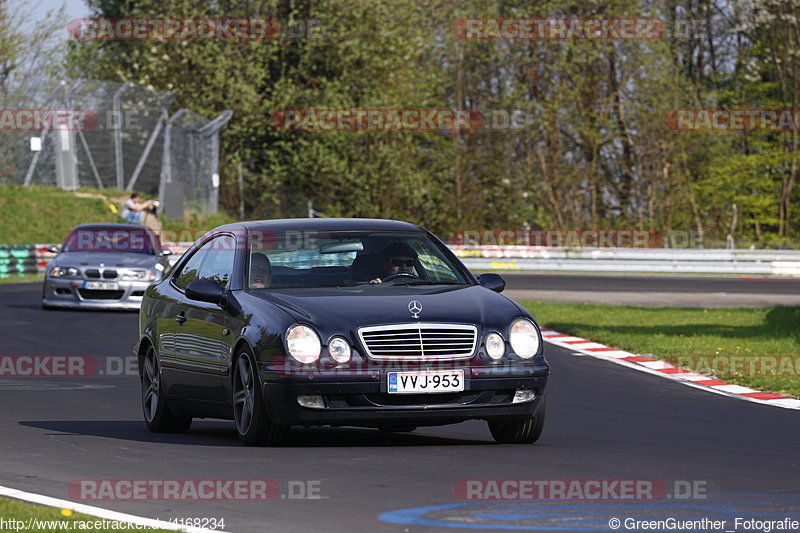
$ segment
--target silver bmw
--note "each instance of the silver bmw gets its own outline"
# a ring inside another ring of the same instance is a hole
[[[162,248],[160,241],[154,232],[145,226],[109,223],[92,223],[75,226],[61,247],[52,249],[57,255],[47,267],[43,290],[42,304],[45,309],[60,307],[99,309],[139,310],[145,290],[150,284],[161,280],[169,266],[170,251]]]

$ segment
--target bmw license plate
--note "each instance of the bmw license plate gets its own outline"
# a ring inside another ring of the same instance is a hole
[[[118,290],[119,286],[117,282],[93,281],[85,281],[83,285],[83,289],[94,290]]]
[[[437,371],[403,372],[388,372],[388,393],[392,394],[415,393],[435,393],[460,392],[464,390],[464,370]]]

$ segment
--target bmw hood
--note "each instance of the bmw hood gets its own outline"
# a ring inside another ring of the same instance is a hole
[[[529,315],[506,297],[480,286],[456,287],[394,287],[363,287],[320,289],[300,289],[265,291],[255,291],[253,294],[279,307],[288,313],[298,322],[311,324],[324,336],[356,330],[364,326],[418,322],[443,322],[504,328],[515,318]]]
[[[100,266],[101,264],[108,268],[152,268],[157,261],[157,257],[151,254],[132,252],[62,252],[51,262],[51,266],[72,267]]]

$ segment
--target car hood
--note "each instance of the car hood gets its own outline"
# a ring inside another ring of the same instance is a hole
[[[254,291],[252,294],[283,309],[297,321],[311,324],[325,334],[355,330],[362,326],[414,322],[436,322],[459,323],[504,327],[513,319],[526,314],[506,297],[480,286],[442,287],[366,287],[315,289],[272,290]],[[416,319],[408,307],[412,301],[419,302],[422,308]]]
[[[155,255],[133,252],[62,252],[50,264],[54,266],[78,267],[103,265],[107,267],[144,268],[150,268],[158,261]]]

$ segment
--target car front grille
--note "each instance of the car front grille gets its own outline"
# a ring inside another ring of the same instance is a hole
[[[89,300],[101,299],[106,300],[117,300],[123,297],[124,291],[120,290],[97,290],[79,289],[79,291],[81,298]]]
[[[118,275],[117,271],[112,269],[102,271],[94,268],[84,270],[84,274],[86,278],[95,279],[100,279],[101,277],[105,279],[116,279]]]
[[[429,323],[414,323],[367,327],[359,329],[359,335],[368,355],[373,358],[384,359],[415,359],[420,360],[454,358],[467,358],[472,356],[475,350],[477,335],[477,329],[474,325]]]

